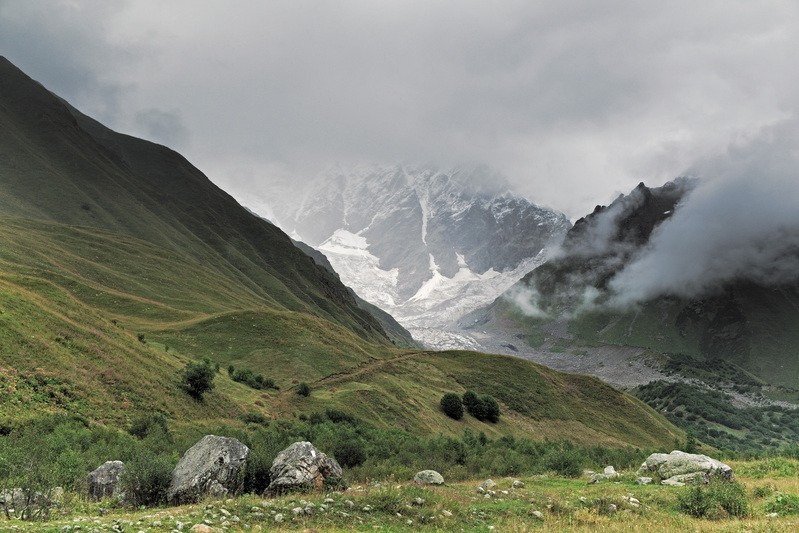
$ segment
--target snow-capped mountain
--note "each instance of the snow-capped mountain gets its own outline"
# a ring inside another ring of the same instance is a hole
[[[460,316],[489,303],[545,259],[548,247],[559,244],[571,224],[564,215],[538,206],[511,193],[504,179],[482,167],[448,170],[394,165],[331,170],[320,176],[292,201],[270,207],[278,225],[294,237],[315,247],[325,254],[343,281],[363,298],[390,313],[420,341],[434,347],[477,347],[471,341],[451,327]]]

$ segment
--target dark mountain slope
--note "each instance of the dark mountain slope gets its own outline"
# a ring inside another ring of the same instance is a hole
[[[176,251],[240,283],[275,308],[308,312],[343,324],[365,338],[379,342],[389,342],[380,325],[371,315],[360,309],[349,291],[332,275],[294,247],[289,238],[278,229],[247,212],[180,155],[168,148],[112,131],[75,110],[0,57],[0,167],[0,214],[51,220],[66,224],[90,226],[133,236]]]
[[[489,308],[474,314],[466,320],[483,328],[496,327],[504,331],[540,338],[551,336],[556,330],[568,340],[593,345],[600,343],[645,348],[664,355],[687,356],[699,364],[716,361],[732,364],[771,384],[799,389],[799,331],[799,284],[766,285],[746,278],[736,279],[700,297],[689,298],[667,295],[633,307],[621,308],[605,305],[614,294],[608,283],[648,244],[653,231],[670,217],[692,185],[691,181],[679,180],[659,188],[648,188],[641,183],[630,195],[620,197],[609,206],[598,206],[593,213],[578,221],[566,237],[561,255],[529,273],[512,291],[533,302],[542,313],[535,317],[523,315],[510,299],[500,298]],[[567,330],[553,326],[566,323]]]

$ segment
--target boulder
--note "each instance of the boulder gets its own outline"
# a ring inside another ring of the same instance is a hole
[[[484,491],[496,487],[496,483],[492,480],[491,479],[487,479],[478,485],[478,488],[482,488],[483,490]]]
[[[90,500],[97,501],[107,497],[111,498],[122,495],[121,483],[120,476],[124,469],[124,462],[118,461],[107,461],[97,468],[88,474],[88,493]]]
[[[592,484],[613,479],[619,476],[619,475],[615,470],[614,466],[606,466],[601,474],[593,474],[588,484]]]
[[[274,460],[270,469],[270,483],[265,492],[271,494],[276,494],[298,489],[321,489],[328,478],[341,478],[343,474],[342,468],[334,459],[321,452],[309,442],[296,442],[280,452]]]
[[[221,437],[213,435],[206,435],[186,452],[175,467],[167,494],[168,501],[173,504],[194,503],[208,496],[220,498],[239,492],[243,484],[244,471],[249,448],[234,438]]]
[[[711,476],[718,476],[727,480],[733,480],[733,471],[728,465],[704,455],[686,453],[681,451],[673,451],[668,454],[659,453],[651,454],[641,466],[638,472],[638,476],[649,475],[654,475],[661,480],[668,480],[674,478],[674,482],[679,483],[705,481]],[[681,477],[689,474],[695,475],[687,478]],[[703,474],[702,477],[696,474]]]
[[[415,475],[413,480],[417,483],[423,485],[444,485],[444,480],[442,475],[436,471],[432,470],[424,470],[419,472]]]

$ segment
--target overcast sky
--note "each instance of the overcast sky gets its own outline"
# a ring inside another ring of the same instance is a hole
[[[304,179],[331,163],[429,161],[442,165],[484,163],[504,173],[522,195],[577,217],[643,181],[656,186],[737,143],[794,116],[799,85],[799,3],[792,1],[723,0],[657,1],[359,1],[73,1],[0,0],[0,52],[38,81],[114,129],[164,143],[180,151],[218,183],[247,203],[247,192],[264,189],[257,184],[276,179]]]

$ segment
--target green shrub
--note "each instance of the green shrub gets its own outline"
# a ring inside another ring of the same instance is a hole
[[[214,385],[213,381],[215,374],[215,369],[210,360],[206,358],[201,362],[189,362],[183,370],[182,375],[181,385],[186,392],[193,397],[198,400],[202,399],[203,394],[213,389]]]
[[[462,419],[464,412],[462,400],[456,393],[447,393],[441,398],[440,403],[441,410],[449,417],[456,420]]]
[[[301,382],[297,387],[296,393],[301,396],[306,397],[308,397],[311,393],[311,388],[307,383],[303,382]]]
[[[341,466],[349,468],[361,465],[366,459],[366,451],[362,441],[355,439],[350,439],[341,441],[333,446],[333,454],[335,458]]]
[[[777,513],[781,516],[786,515],[792,515],[799,514],[799,496],[778,492],[765,504],[765,511],[768,513]]]
[[[131,424],[127,432],[141,440],[151,435],[159,435],[163,438],[170,438],[169,431],[166,419],[163,414],[159,413],[149,414],[140,415],[131,422]]]
[[[542,464],[546,470],[555,472],[560,475],[566,477],[576,478],[582,475],[584,459],[578,451],[565,445],[563,448],[555,448],[548,452],[543,458]]]
[[[463,404],[469,414],[481,421],[498,422],[500,415],[500,410],[498,402],[491,395],[483,395],[479,397],[472,391],[467,391],[463,396]]]
[[[121,485],[128,503],[136,507],[144,505],[152,506],[166,503],[166,493],[170,483],[175,462],[171,457],[164,455],[157,455],[143,448],[132,458],[127,461],[120,477]]]
[[[483,419],[493,423],[498,423],[500,416],[500,408],[498,403],[491,395],[485,395],[480,397],[480,402],[482,403]]]
[[[749,504],[744,487],[738,483],[712,478],[707,486],[697,485],[692,486],[678,496],[678,503],[681,510],[685,513],[698,518],[720,519],[730,516],[743,517],[749,515]]]

